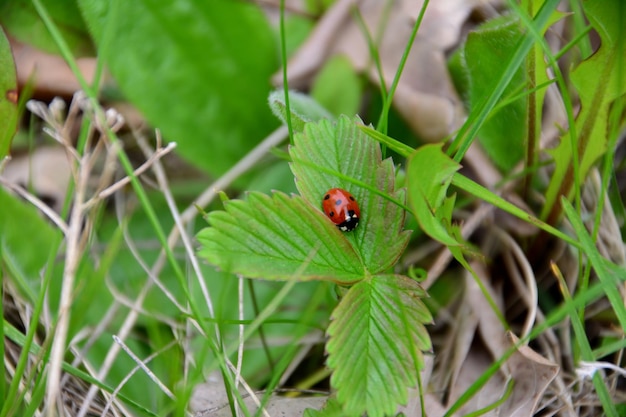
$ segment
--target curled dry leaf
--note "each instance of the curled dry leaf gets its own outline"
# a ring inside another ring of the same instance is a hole
[[[347,56],[357,71],[367,73],[372,82],[378,84],[380,78],[373,64],[366,38],[353,16],[353,8],[357,7],[372,37],[383,30],[377,49],[380,55],[384,82],[390,86],[409,39],[418,14],[423,4],[423,0],[406,0],[394,2],[387,14],[385,9],[389,3],[376,0],[340,0],[326,13],[308,39],[288,63],[288,79],[291,87],[301,88],[310,84],[310,79],[329,57],[339,54]],[[415,132],[427,141],[439,141],[459,126],[464,116],[463,108],[449,78],[445,60],[445,52],[458,41],[462,25],[474,7],[478,4],[478,0],[438,0],[429,4],[395,95],[394,104]],[[275,85],[282,82],[280,73],[274,76]],[[380,20],[387,15],[387,21]]]

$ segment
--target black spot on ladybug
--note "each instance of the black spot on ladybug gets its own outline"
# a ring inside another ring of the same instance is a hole
[[[341,206],[343,203],[341,199],[339,199],[335,201],[335,205],[337,206]]]

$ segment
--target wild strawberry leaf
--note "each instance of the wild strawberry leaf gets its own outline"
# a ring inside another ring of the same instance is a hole
[[[417,385],[417,373],[423,366],[423,351],[431,349],[431,342],[424,324],[432,320],[431,314],[421,300],[426,292],[414,281],[401,275],[378,275],[364,280],[351,287],[334,312],[328,331],[330,338],[327,344],[329,354],[328,365],[333,371],[330,384],[337,389],[337,398],[343,406],[344,415],[359,416],[366,412],[369,417],[392,415],[398,406],[407,402],[407,388]]]
[[[295,134],[294,145],[289,149],[292,160],[291,167],[296,179],[296,186],[302,196],[314,206],[320,208],[324,194],[331,188],[343,188],[352,193],[360,206],[361,216],[358,227],[354,231],[343,234],[343,238],[348,240],[360,256],[364,265],[370,273],[374,274],[383,272],[395,263],[408,242],[409,232],[402,232],[405,213],[401,206],[405,201],[405,190],[395,190],[395,179],[393,162],[390,158],[383,161],[379,144],[360,130],[361,120],[354,120],[342,115],[336,122],[324,120],[306,125],[303,133]]]
[[[248,194],[247,200],[233,200],[225,202],[225,211],[214,211],[208,214],[208,221],[212,227],[204,229],[197,236],[202,246],[200,254],[213,264],[228,272],[240,274],[246,277],[279,280],[297,279],[302,280],[326,280],[344,284],[355,283],[364,278],[364,269],[355,251],[339,230],[320,212],[299,196],[290,197],[278,191],[271,196],[255,192]]]

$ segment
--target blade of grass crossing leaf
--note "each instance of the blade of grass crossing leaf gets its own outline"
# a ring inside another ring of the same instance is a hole
[[[368,126],[359,126],[359,129],[368,135],[382,144],[389,147],[403,157],[408,158],[414,151],[414,149],[405,144],[390,137],[385,134],[374,129]]]
[[[580,243],[574,239],[557,229],[545,223],[485,188],[460,174],[456,173],[452,179],[452,184],[469,193],[523,220],[528,222],[576,247],[580,247]]]
[[[461,128],[449,148],[449,153],[454,153],[454,160],[460,163],[476,135],[520,66],[522,65],[525,58],[530,50],[535,39],[533,35],[529,34],[520,40],[511,59],[506,65],[501,77],[495,82],[492,94],[486,95],[484,99],[475,106],[468,117],[466,122]],[[534,27],[541,28],[545,26],[560,0],[547,0],[537,15],[534,21]]]

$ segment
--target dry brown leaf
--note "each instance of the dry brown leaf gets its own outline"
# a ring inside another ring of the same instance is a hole
[[[82,88],[70,68],[61,56],[50,54],[21,43],[12,40],[11,45],[17,71],[18,85],[22,88],[32,76],[35,81],[35,93],[41,97],[51,97],[58,96],[69,97]],[[88,83],[92,83],[96,67],[96,58],[80,58],[76,60],[79,69]]]
[[[460,414],[465,414],[483,409],[500,400],[505,394],[508,379],[512,380],[514,384],[510,395],[500,406],[483,415],[490,416],[532,416],[547,387],[557,374],[559,367],[526,346],[522,346],[507,359],[499,373],[492,376],[489,380],[460,410]],[[464,362],[455,384],[450,387],[450,404],[457,399],[498,359],[517,343],[517,339],[512,333],[507,333],[484,297],[478,286],[470,276],[466,279],[467,289],[467,299],[479,321],[478,327],[481,338],[480,343],[474,343]],[[485,280],[484,284],[497,304],[501,304],[502,300]],[[472,266],[479,276],[486,277],[486,271],[476,262]]]
[[[477,315],[473,313],[472,308],[466,297],[468,291],[465,291],[463,300],[462,300],[451,324],[451,331],[446,335],[446,339],[442,344],[442,351],[438,353],[439,362],[442,366],[434,379],[433,383],[435,390],[444,391],[450,386],[455,385],[463,365],[467,359],[478,325],[478,319]]]
[[[492,356],[496,358],[502,356],[509,347],[506,339],[504,335],[506,330],[502,323],[487,301],[477,284],[470,274],[466,274],[466,278],[467,298],[472,307],[473,312],[479,319],[478,329],[482,339]],[[502,294],[497,293],[491,286],[487,271],[485,270],[484,265],[478,262],[473,262],[471,265],[478,277],[482,279],[482,283],[499,309],[503,311],[504,300]]]
[[[493,359],[489,353],[479,344],[474,344],[465,361],[455,385],[450,388],[449,405],[453,404],[480,376],[484,374],[493,363]],[[458,412],[459,415],[464,415],[485,408],[499,400],[503,395],[506,385],[506,377],[501,373],[496,373],[485,384]]]
[[[512,392],[508,399],[497,410],[499,415],[515,417],[532,416],[544,392],[550,383],[556,376],[559,371],[559,367],[536,352],[527,346],[522,346],[506,361],[506,365],[515,384]],[[517,338],[512,332],[507,332],[507,338],[510,348],[519,342]]]

